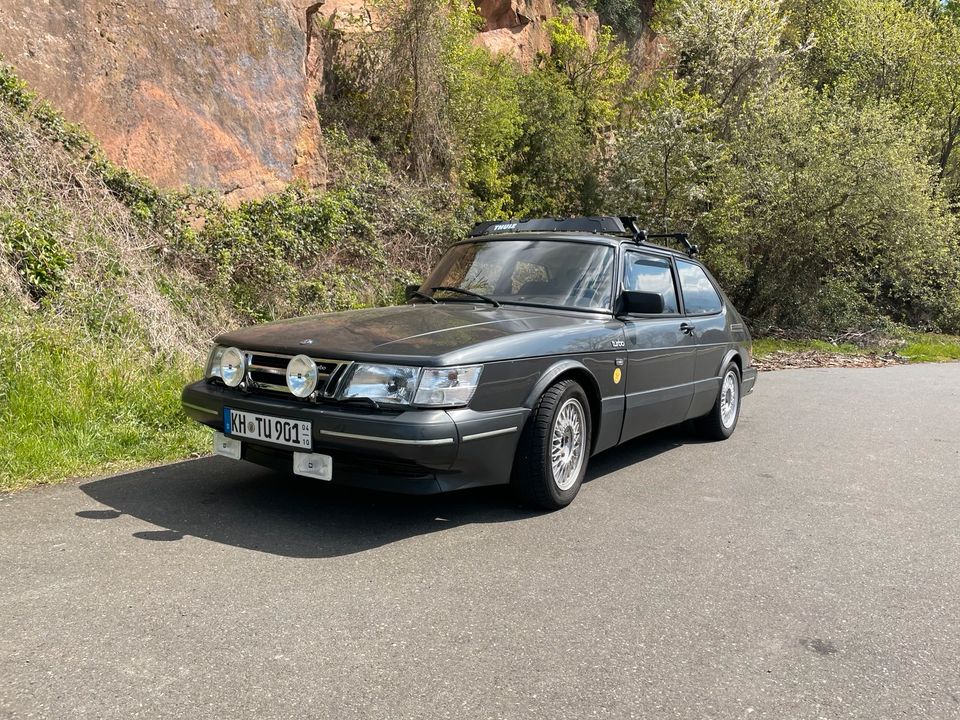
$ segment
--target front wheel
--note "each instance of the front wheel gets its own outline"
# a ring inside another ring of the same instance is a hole
[[[707,439],[724,440],[732,435],[739,419],[741,399],[741,382],[739,368],[735,363],[730,363],[725,367],[722,375],[720,391],[713,407],[709,413],[696,421],[696,427],[700,434]]]
[[[514,462],[511,482],[519,498],[526,504],[549,510],[559,509],[569,504],[578,493],[586,471],[591,443],[591,419],[588,399],[581,386],[574,380],[564,380],[553,385],[542,395],[521,436]]]

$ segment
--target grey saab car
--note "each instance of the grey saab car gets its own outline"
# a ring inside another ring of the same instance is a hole
[[[591,456],[643,434],[689,420],[708,438],[725,439],[736,430],[742,397],[752,391],[757,375],[751,359],[751,338],[744,321],[703,265],[685,235],[667,236],[686,247],[686,253],[658,245],[628,217],[487,222],[476,225],[469,238],[452,246],[422,286],[408,288],[408,304],[299,318],[241,329],[220,336],[210,354],[204,379],[185,388],[181,400],[188,415],[213,429],[216,453],[317,479],[422,494],[509,483],[525,503],[551,510],[568,505],[578,493]]]

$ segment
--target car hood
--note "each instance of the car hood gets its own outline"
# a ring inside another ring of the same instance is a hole
[[[305,354],[320,358],[343,359],[394,359],[402,361],[441,361],[455,354],[458,360],[478,361],[494,359],[483,355],[498,354],[512,346],[516,357],[534,354],[546,355],[565,351],[565,343],[557,341],[559,335],[611,322],[609,316],[528,308],[452,303],[419,304],[333,313],[270,323],[246,328],[224,334],[217,339],[218,344],[238,346],[243,349],[286,354]],[[509,338],[524,335],[524,343],[510,343]],[[485,346],[489,349],[486,354],[479,348]]]

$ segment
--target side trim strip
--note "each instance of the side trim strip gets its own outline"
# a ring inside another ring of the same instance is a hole
[[[508,434],[515,432],[520,428],[514,427],[501,429],[463,436],[461,439],[464,442],[491,437]]]
[[[625,397],[629,398],[648,394],[667,391],[692,386],[696,386],[701,384],[719,382],[722,378],[718,376],[716,377],[711,377],[677,385],[660,388],[655,388],[648,390],[640,391],[632,393],[627,393]]]
[[[443,445],[452,444],[456,441],[452,438],[427,439],[423,440],[413,440],[356,434],[326,430],[320,430],[320,433],[329,436],[393,444],[418,445]]]
[[[184,407],[192,409],[196,411],[215,416],[219,415],[218,411],[185,402],[181,402]]]

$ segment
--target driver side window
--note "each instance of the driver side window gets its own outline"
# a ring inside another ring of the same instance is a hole
[[[623,290],[659,294],[663,300],[663,314],[679,314],[679,307],[670,259],[636,252],[627,252],[625,256]]]

